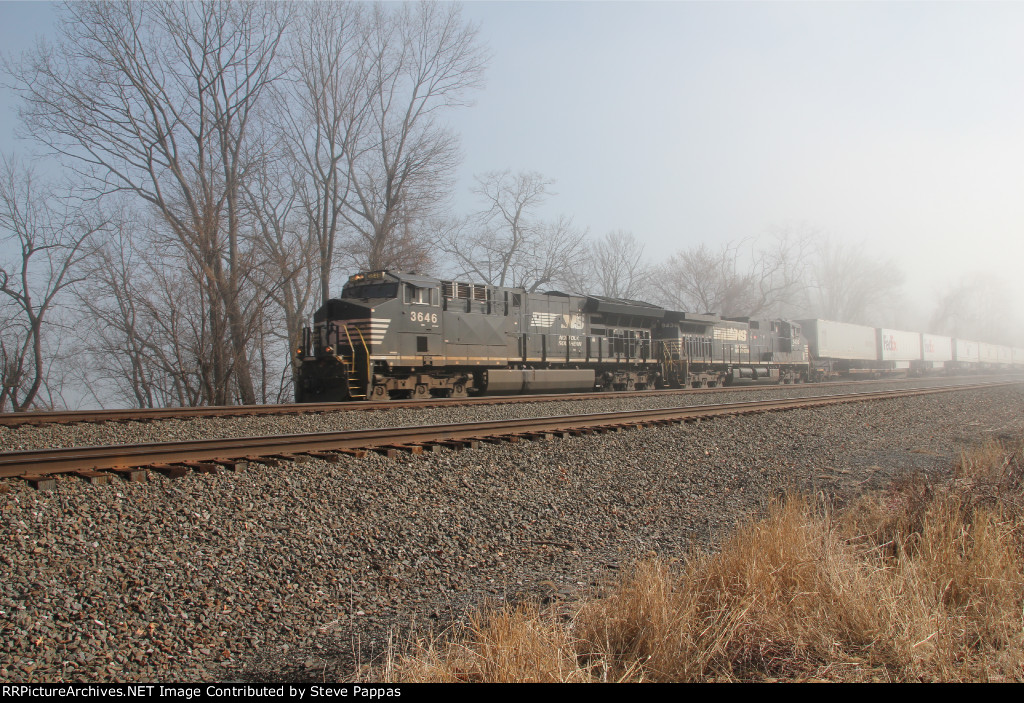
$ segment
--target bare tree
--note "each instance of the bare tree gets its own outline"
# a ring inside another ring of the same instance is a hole
[[[625,299],[644,299],[651,294],[651,267],[644,258],[644,246],[630,231],[616,230],[607,233],[602,238],[589,242],[587,249],[587,258],[583,267],[568,273],[570,286],[574,291]]]
[[[819,236],[816,230],[781,228],[771,232],[753,251],[753,270],[756,283],[753,309],[759,315],[783,317],[797,317],[806,314],[806,291],[808,275],[808,260]]]
[[[853,323],[874,324],[887,307],[894,306],[905,278],[903,273],[894,262],[866,253],[870,250],[863,244],[846,243],[824,238],[818,241],[809,270],[809,288],[810,308],[814,314],[822,318]]]
[[[700,312],[717,312],[731,315],[744,314],[738,311],[746,309],[747,293],[752,284],[752,276],[738,268],[739,246],[729,243],[717,252],[702,244],[697,247],[672,254],[666,263],[660,267],[656,278],[660,302],[676,309]]]
[[[251,163],[260,157],[259,146],[249,138],[251,124],[257,120],[261,95],[276,76],[274,61],[288,18],[289,6],[275,3],[140,3],[126,1],[66,3],[60,23],[61,44],[57,50],[41,46],[17,64],[7,66],[24,101],[22,116],[30,132],[76,168],[97,193],[124,192],[136,197],[157,212],[193,271],[201,275],[203,322],[216,344],[206,402],[221,404],[237,399],[250,404],[256,396],[248,355],[253,320],[245,314],[246,292],[253,263],[244,238],[241,184]]]
[[[342,214],[350,196],[352,174],[348,169],[349,155],[359,150],[360,136],[369,122],[365,63],[367,59],[365,7],[357,3],[310,3],[302,7],[303,21],[295,24],[291,36],[290,80],[281,83],[278,95],[276,121],[280,123],[287,151],[298,168],[293,182],[304,211],[308,238],[315,245],[321,304],[330,298],[330,283],[335,264],[339,232],[347,225]]]
[[[4,158],[0,175],[0,245],[12,246],[15,255],[12,262],[0,262],[0,351],[0,410],[26,411],[36,405],[42,391],[52,395],[60,390],[52,383],[51,368],[57,355],[58,341],[54,329],[54,309],[61,294],[81,279],[80,263],[91,252],[93,236],[105,225],[101,220],[88,218],[82,209],[75,207],[68,193],[58,195],[51,186],[39,183],[31,169],[21,167],[12,159]]]
[[[785,309],[792,309],[802,294],[805,251],[809,240],[780,232],[760,246],[752,239],[726,243],[716,251],[703,244],[671,255],[666,263],[658,267],[652,276],[658,300],[666,306],[697,312],[713,312],[728,316],[749,316],[778,315]]]
[[[288,123],[294,126],[291,148],[306,177],[301,191],[311,233],[318,245],[321,301],[328,300],[331,272],[338,263],[339,240],[344,239],[342,266],[361,269],[422,268],[429,263],[429,242],[417,232],[444,201],[458,157],[458,139],[439,122],[444,110],[466,104],[470,93],[480,86],[487,58],[477,39],[477,29],[462,22],[459,6],[436,3],[405,4],[394,9],[381,4],[368,7],[344,3],[309,4],[306,21],[295,35],[292,68],[295,79],[287,85]]]
[[[478,176],[475,191],[487,208],[466,219],[451,221],[439,229],[438,247],[452,257],[458,274],[495,285],[519,287],[534,291],[545,285],[572,281],[572,272],[583,265],[586,259],[586,233],[573,225],[572,220],[564,216],[549,222],[540,219],[535,211],[552,195],[548,188],[554,182],[535,172],[521,172],[499,171]]]
[[[541,227],[533,211],[551,196],[547,188],[555,182],[536,172],[521,172],[514,174],[507,170],[491,172],[476,176],[477,185],[473,190],[487,206],[485,210],[467,218],[451,222],[442,230],[439,242],[443,250],[454,257],[462,275],[500,286],[513,285],[514,270],[530,243],[540,237]]]
[[[318,246],[317,239],[309,236],[308,221],[303,218],[297,181],[301,179],[288,172],[291,161],[286,159],[268,160],[262,169],[254,170],[244,189],[257,259],[262,262],[253,275],[254,282],[264,299],[272,302],[280,315],[276,315],[263,303],[256,328],[260,330],[263,343],[254,344],[253,348],[260,356],[259,362],[264,397],[280,395],[278,390],[271,391],[268,385],[268,369],[271,364],[266,359],[268,349],[275,348],[288,362],[290,386],[297,385],[300,363],[294,351],[301,341],[303,328],[312,313],[313,303],[317,300]],[[279,325],[273,321],[279,317]]]
[[[94,323],[80,333],[80,345],[89,360],[87,387],[101,406],[109,403],[139,407],[198,406],[210,392],[214,351],[207,316],[202,313],[203,299],[201,282],[188,271],[179,251],[138,235],[154,225],[144,216],[128,211],[118,218],[111,236],[93,260],[86,278],[79,287],[82,315]]]
[[[587,254],[587,231],[575,226],[571,218],[563,215],[541,225],[539,238],[527,245],[522,252],[526,255],[513,268],[515,285],[525,288],[531,292],[538,290],[541,286],[564,286],[570,279],[570,273],[585,265]]]
[[[93,322],[81,336],[81,347],[91,352],[94,360],[84,385],[103,406],[105,401],[98,395],[100,386],[111,384],[116,400],[126,399],[131,406],[142,408],[157,407],[157,384],[151,359],[154,336],[142,327],[145,313],[144,300],[136,290],[133,275],[136,269],[133,242],[122,220],[103,247],[99,250],[79,290],[83,316]]]
[[[437,120],[438,113],[444,108],[467,104],[467,93],[481,85],[487,56],[477,41],[477,29],[462,23],[459,6],[434,3],[403,5],[397,12],[388,13],[382,5],[375,5],[369,43],[369,128],[359,148],[350,154],[348,169],[355,176],[345,218],[363,243],[362,259],[369,269],[388,268],[392,236],[431,215],[446,191],[459,158],[457,138]],[[429,243],[421,239],[424,249]]]
[[[957,281],[940,289],[931,319],[930,329],[936,333],[967,339],[1015,345],[1020,343],[1018,312],[1013,303],[1014,299],[1005,282],[987,273],[976,272],[962,277]]]
[[[92,321],[78,334],[78,346],[88,366],[84,384],[100,405],[147,407],[186,406],[207,403],[215,393],[216,365],[224,341],[215,336],[205,309],[208,293],[205,276],[171,239],[160,234],[162,221],[157,215],[141,213],[126,207],[115,216],[110,237],[85,269],[84,280],[77,286],[79,317]],[[282,264],[261,251],[260,276],[253,275],[252,293],[244,299],[243,309],[253,325],[248,362],[253,369],[258,402],[278,402],[291,395],[288,356],[288,328],[283,309],[269,302],[287,298],[293,280],[279,276]],[[287,246],[288,240],[277,228],[286,217],[287,207],[269,200],[263,204],[268,248]],[[312,295],[312,286],[306,285],[306,296]],[[246,217],[255,221],[255,213]],[[297,257],[301,266],[301,250]]]

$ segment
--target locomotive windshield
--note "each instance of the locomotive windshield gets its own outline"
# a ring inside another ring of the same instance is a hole
[[[347,285],[343,291],[343,297],[350,298],[378,299],[383,298],[387,299],[396,298],[398,294],[398,284],[394,282],[387,283],[372,283],[357,285]]]

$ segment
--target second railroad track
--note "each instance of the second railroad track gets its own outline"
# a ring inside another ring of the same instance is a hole
[[[282,435],[20,451],[0,453],[0,478],[22,477],[42,489],[52,488],[54,474],[73,473],[96,482],[105,482],[117,474],[129,480],[142,480],[149,469],[176,476],[193,471],[215,471],[238,468],[243,461],[270,464],[314,458],[337,460],[339,454],[360,454],[370,451],[419,453],[447,448],[458,449],[484,442],[536,441],[557,436],[604,433],[637,427],[695,421],[718,416],[769,412],[855,402],[863,402],[1007,386],[1016,383],[989,383],[834,395],[628,411],[490,421]]]

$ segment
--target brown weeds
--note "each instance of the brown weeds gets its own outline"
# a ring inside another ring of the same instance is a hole
[[[550,610],[523,606],[479,614],[460,635],[414,649],[390,662],[387,672],[397,681],[727,681],[735,680],[930,681],[1024,680],[1024,518],[1020,448],[991,443],[963,454],[949,481],[939,485],[912,476],[882,493],[867,495],[838,514],[799,496],[774,504],[765,518],[741,527],[715,554],[691,554],[677,562],[648,561],[637,564],[610,593],[584,604],[567,624]]]

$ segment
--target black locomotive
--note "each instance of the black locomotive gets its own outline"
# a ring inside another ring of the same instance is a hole
[[[641,301],[553,292],[529,293],[522,289],[442,280],[409,273],[378,271],[351,276],[338,299],[332,299],[315,313],[313,329],[307,328],[298,353],[302,363],[298,402],[495,394],[540,393],[799,382],[807,378],[809,358],[799,323],[781,320],[723,319],[716,315],[673,311]]]

